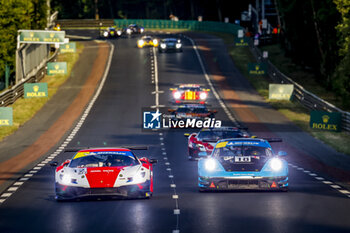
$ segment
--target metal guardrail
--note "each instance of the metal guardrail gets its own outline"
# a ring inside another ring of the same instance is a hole
[[[264,59],[260,50],[251,42],[249,45],[251,51],[256,60],[260,62],[266,62],[269,76],[273,81],[277,83],[290,84],[294,84],[293,98],[299,101],[302,105],[311,110],[316,110],[330,112],[340,112],[342,115],[342,124],[341,126],[344,131],[350,132],[350,112],[343,111],[332,104],[322,99],[310,92],[306,90],[300,85],[284,74],[275,67],[268,59]]]
[[[24,80],[18,83],[11,88],[7,90],[0,94],[0,107],[4,107],[12,104],[19,98],[23,96],[24,92],[24,84],[27,83],[34,83],[39,81],[45,76],[46,70],[46,63],[43,64],[43,65],[39,67],[35,73]],[[58,53],[58,49],[57,49],[52,56],[47,59],[47,63],[53,61],[56,57]]]

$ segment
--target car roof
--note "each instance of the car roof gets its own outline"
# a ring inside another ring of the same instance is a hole
[[[197,88],[202,87],[198,84],[181,84],[180,83],[179,88]]]

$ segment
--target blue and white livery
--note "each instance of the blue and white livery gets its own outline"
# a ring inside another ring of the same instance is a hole
[[[235,139],[225,139],[217,142],[211,155],[198,161],[198,185],[200,191],[215,190],[237,190],[254,189],[277,190],[288,191],[288,164],[283,158],[287,153],[282,151],[277,154],[275,154],[270,145],[268,140],[253,138],[237,138]],[[279,141],[277,140],[269,140],[272,141]]]

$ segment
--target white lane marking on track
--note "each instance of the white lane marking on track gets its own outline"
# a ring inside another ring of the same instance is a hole
[[[0,196],[2,197],[6,197],[6,198],[10,197],[13,193],[4,193]]]
[[[222,108],[223,108],[227,115],[230,120],[237,126],[238,126],[238,122],[236,120],[232,115],[228,108],[220,97],[218,93],[214,87],[208,74],[207,73],[201,57],[199,53],[196,45],[194,41],[189,37],[185,36],[185,38],[186,38],[190,41],[195,52],[201,67],[203,73],[207,82],[209,85],[212,92]]]
[[[315,177],[315,179],[320,180],[320,181],[325,180],[323,177]]]
[[[333,182],[327,181],[321,181],[325,184],[333,184]]]
[[[101,81],[93,97],[88,104],[78,122],[75,126],[71,133],[69,135],[63,142],[56,150],[56,151],[48,156],[45,160],[49,159],[53,159],[57,155],[64,150],[67,144],[65,142],[69,136],[69,139],[73,139],[73,138],[80,128],[84,122],[86,117],[89,113],[91,109],[101,92],[108,75],[114,51],[114,45],[110,43],[110,51],[106,67]],[[28,179],[34,175],[32,173],[28,173],[19,179],[19,181],[25,181],[30,180]],[[40,162],[33,168],[35,170],[39,170],[42,168],[38,164],[41,164],[43,162]],[[2,203],[7,199],[3,199],[0,203]],[[8,194],[3,192],[2,196],[6,194],[7,196]],[[7,198],[13,194],[11,192],[10,195],[5,197],[7,197]]]
[[[10,192],[13,192],[17,190],[19,188],[17,187],[11,187],[7,190]]]
[[[338,185],[330,185],[330,186],[335,189],[339,189],[342,188]]]
[[[0,199],[0,203],[2,203],[7,199]]]
[[[17,186],[19,186],[23,184],[25,182],[16,182],[12,185]]]
[[[337,190],[340,192],[344,194],[350,194],[350,192],[347,190]]]

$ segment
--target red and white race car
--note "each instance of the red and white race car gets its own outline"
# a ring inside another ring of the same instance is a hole
[[[148,159],[144,157],[139,159],[133,154],[131,150],[136,149],[147,149],[143,148],[102,148],[74,150],[78,152],[71,159],[66,161],[56,168],[55,175],[55,184],[56,200],[63,200],[89,196],[113,196],[127,198],[151,198],[153,191],[153,169],[152,165],[158,161],[153,159]],[[57,162],[52,162],[51,166],[57,166]]]
[[[188,138],[188,152],[190,160],[197,159],[201,157],[205,157],[211,154],[217,141],[222,139],[235,138],[239,138],[250,137],[247,133],[242,132],[240,128],[234,127],[222,127],[218,128],[205,128],[201,129],[198,133],[185,133],[184,136]]]
[[[172,99],[173,97],[175,103],[196,103],[205,104],[206,101],[208,97],[208,93],[211,89],[206,89],[202,87],[198,84],[181,84],[176,88],[171,88],[172,94]]]

